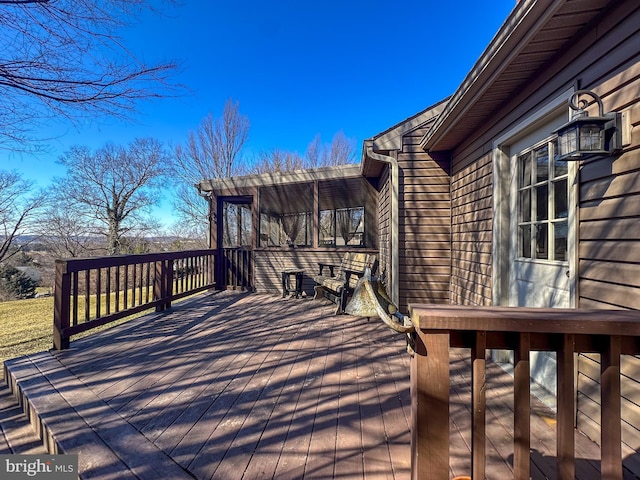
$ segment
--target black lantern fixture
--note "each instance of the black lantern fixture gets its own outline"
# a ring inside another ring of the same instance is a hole
[[[621,114],[616,112],[604,114],[602,101],[598,95],[588,90],[578,90],[569,98],[569,105],[573,113],[570,121],[562,126],[555,132],[558,136],[558,155],[560,159],[569,160],[580,160],[589,155],[611,154],[621,149],[622,143],[621,130],[619,126],[621,122]],[[590,117],[586,111],[589,102],[582,97],[589,96],[597,103],[599,109],[597,117]]]

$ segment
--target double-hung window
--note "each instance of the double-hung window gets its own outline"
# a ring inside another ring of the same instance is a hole
[[[567,261],[568,217],[568,162],[557,159],[557,138],[550,138],[532,148],[526,150],[517,155],[518,171],[518,247],[519,257],[552,261]]]

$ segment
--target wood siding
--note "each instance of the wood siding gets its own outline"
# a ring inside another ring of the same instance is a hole
[[[437,160],[419,149],[419,143],[430,123],[404,135],[402,151],[398,152],[399,178],[399,220],[400,304],[401,311],[407,311],[409,303],[448,303],[451,273],[451,210],[449,162]]]
[[[379,179],[378,208],[378,231],[379,237],[378,241],[379,253],[379,265],[378,270],[380,274],[385,274],[387,285],[391,285],[389,275],[392,270],[391,265],[391,257],[392,253],[391,242],[392,236],[391,213],[391,186],[390,167],[386,165]]]
[[[487,117],[479,129],[452,152],[453,256],[451,302],[487,305],[492,301],[490,276],[502,274],[491,270],[491,215],[492,193],[490,160],[494,141],[548,101],[571,88],[590,89],[602,97],[605,112],[622,111],[631,119],[631,143],[619,156],[581,161],[579,179],[576,300],[579,308],[640,308],[640,52],[640,4],[636,1],[613,2],[600,20],[560,49],[551,62],[531,76],[525,87],[518,90],[491,116]],[[625,360],[631,373],[623,378],[623,438],[626,446],[625,463],[637,464],[629,468],[640,473],[637,451],[640,446],[640,421],[638,392],[640,388],[640,359],[632,357]],[[582,357],[579,364],[577,426],[599,442],[599,418],[594,412],[599,408],[593,392],[599,389],[599,376],[592,373],[600,369],[598,356]]]
[[[255,288],[258,293],[265,293],[282,294],[281,272],[286,269],[295,268],[304,270],[303,285],[303,291],[309,295],[313,295],[315,282],[310,277],[319,273],[318,262],[340,265],[346,249],[330,248],[323,249],[301,248],[265,248],[254,250],[254,262]],[[367,253],[378,255],[378,251],[373,249],[357,249],[358,252]]]
[[[492,281],[492,195],[493,187],[492,183],[493,169],[490,155],[484,155],[480,160],[453,173],[452,180],[452,258],[451,303],[462,305],[477,305],[486,306],[491,305],[492,299],[491,289]]]
[[[605,112],[622,111],[631,119],[631,143],[620,156],[602,158],[583,162],[580,169],[579,192],[578,306],[585,308],[607,308],[640,309],[640,52],[640,5],[636,5],[631,15],[620,10],[618,15],[604,21],[605,25],[619,23],[618,34],[601,36],[578,61],[585,63],[591,59],[582,76],[585,85],[602,97]],[[636,453],[640,445],[640,358],[623,357],[622,410],[622,426],[623,454],[630,469],[640,473],[640,461]],[[577,423],[579,428],[595,441],[600,440],[599,392],[600,358],[597,354],[580,357],[577,398],[578,404]]]

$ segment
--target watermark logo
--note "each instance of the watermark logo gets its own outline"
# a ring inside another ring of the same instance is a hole
[[[35,479],[62,480],[78,480],[78,455],[0,455],[0,478],[4,480]]]

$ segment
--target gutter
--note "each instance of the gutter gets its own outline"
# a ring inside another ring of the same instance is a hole
[[[373,143],[366,144],[366,156],[376,161],[390,165],[391,169],[391,241],[389,246],[391,254],[391,272],[390,276],[391,280],[390,291],[389,293],[394,304],[399,306],[399,249],[399,170],[397,158],[379,153],[375,152],[373,147]]]

